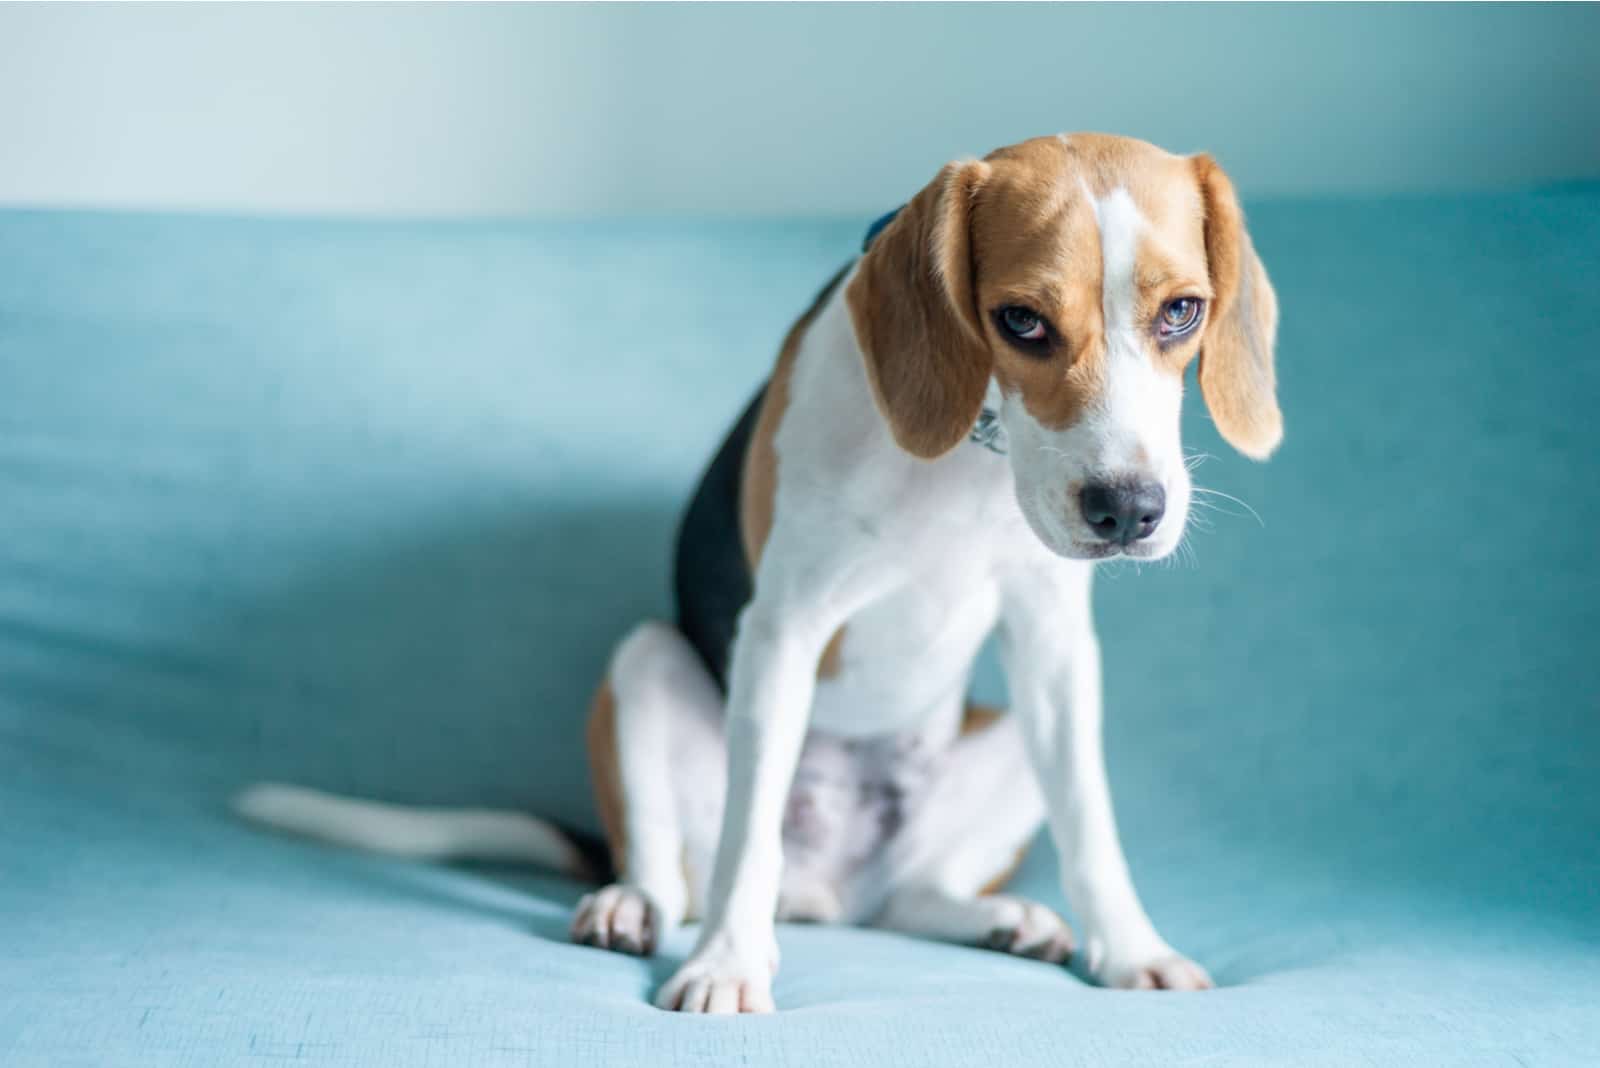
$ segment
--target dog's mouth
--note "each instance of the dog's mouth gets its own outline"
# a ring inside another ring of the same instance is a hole
[[[1083,542],[1074,540],[1061,555],[1072,559],[1089,560],[1109,560],[1125,554],[1124,547],[1115,544],[1103,542]]]
[[[1125,545],[1117,542],[1084,537],[1073,521],[1053,516],[1046,512],[1037,515],[1024,508],[1024,515],[1039,540],[1054,554],[1065,559],[1093,562],[1122,558],[1148,559],[1154,556],[1153,546],[1140,542]]]
[[[1042,539],[1056,554],[1065,558],[1088,561],[1128,560],[1138,562],[1149,562],[1161,560],[1175,551],[1180,537],[1175,537],[1173,531],[1164,529],[1147,538],[1126,542],[1086,537],[1078,530],[1064,531],[1055,539]],[[1180,519],[1174,529],[1183,525]]]
[[[1074,541],[1062,555],[1072,559],[1099,561],[1122,559],[1138,561],[1148,561],[1156,559],[1163,555],[1158,547],[1141,543],[1135,543],[1127,546],[1104,542],[1082,542]]]

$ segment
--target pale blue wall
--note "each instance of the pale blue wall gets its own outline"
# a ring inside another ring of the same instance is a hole
[[[902,198],[945,159],[1057,129],[1099,129],[1141,135],[1178,150],[1212,149],[1250,195],[1506,187],[1600,175],[1600,7],[841,6],[61,6],[0,6],[0,202],[414,214],[869,213]]]

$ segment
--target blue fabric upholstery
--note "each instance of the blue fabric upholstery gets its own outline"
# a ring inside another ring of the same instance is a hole
[[[1280,367],[1288,440],[1270,465],[1230,454],[1192,396],[1187,444],[1215,455],[1197,477],[1250,503],[1261,523],[1227,502],[1193,538],[1194,563],[1110,571],[1096,594],[1106,661],[1109,759],[1125,842],[1145,901],[1168,938],[1213,969],[1223,989],[1199,996],[1102,992],[1063,969],[871,931],[785,928],[776,1017],[732,1020],[679,1019],[644,1000],[691,943],[684,931],[651,963],[565,944],[566,916],[581,887],[541,875],[382,861],[252,832],[227,818],[222,801],[237,784],[266,775],[398,800],[514,805],[593,827],[578,723],[609,646],[634,620],[665,613],[670,529],[700,466],[768,366],[787,323],[859,241],[864,220],[754,224],[407,224],[0,212],[0,1064],[29,1065],[632,1065],[1593,1064],[1600,1060],[1600,562],[1600,357],[1600,190],[1516,196],[1260,204],[1252,228],[1283,299]],[[1023,890],[1060,903],[1043,845],[1018,877]]]

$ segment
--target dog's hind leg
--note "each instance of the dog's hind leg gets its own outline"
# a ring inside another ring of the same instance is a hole
[[[875,925],[942,940],[977,945],[1054,962],[1066,960],[1074,946],[1066,921],[1048,907],[1022,898],[993,892],[1008,878],[1043,821],[1045,809],[1015,721],[990,709],[969,708],[963,735],[951,745],[945,768],[890,847],[890,889]]]
[[[723,805],[726,753],[722,733],[722,696],[694,650],[673,626],[649,621],[635,628],[615,651],[607,677],[596,694],[589,714],[588,745],[599,810],[606,829],[619,881],[587,895],[579,904],[571,927],[574,941],[627,953],[651,954],[666,930],[686,920],[702,896],[711,865]]]

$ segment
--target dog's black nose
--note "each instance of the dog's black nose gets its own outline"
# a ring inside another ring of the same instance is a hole
[[[1150,536],[1157,528],[1164,514],[1165,496],[1163,486],[1146,480],[1108,483],[1089,483],[1080,493],[1080,508],[1085,521],[1098,537],[1105,541],[1124,546]]]

